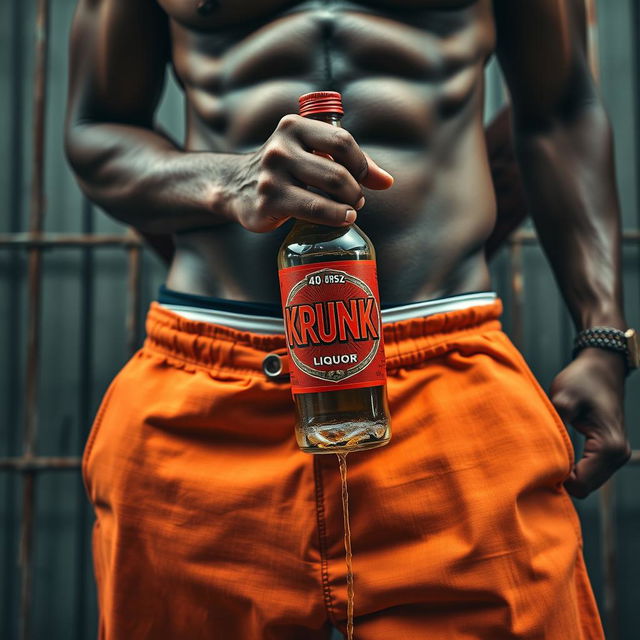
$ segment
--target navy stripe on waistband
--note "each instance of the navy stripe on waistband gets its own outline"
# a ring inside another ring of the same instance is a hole
[[[161,285],[159,288],[157,302],[163,305],[198,308],[247,315],[277,318],[283,318],[281,303],[241,301],[180,292]],[[395,302],[389,303],[381,302],[381,310],[391,309],[420,303],[416,302]],[[465,297],[471,294],[483,294],[488,292],[482,291],[446,296],[446,300],[454,300],[458,297]]]

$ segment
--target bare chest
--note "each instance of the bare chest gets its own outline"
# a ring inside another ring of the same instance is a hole
[[[405,15],[414,13],[418,19],[421,11],[447,11],[464,9],[476,4],[477,0],[364,0],[357,2],[346,0],[156,0],[170,17],[184,26],[203,31],[216,30],[231,26],[249,25],[253,23],[268,21],[294,13],[309,11],[337,11],[346,10],[385,15]]]
[[[461,112],[477,94],[483,65],[493,46],[492,0],[372,0],[355,3],[349,0],[272,0],[238,1],[224,0],[203,10],[205,0],[157,0],[170,16],[173,68],[185,92],[202,140],[190,142],[198,148],[248,149],[264,141],[283,114],[293,112],[298,95],[321,87],[340,91],[355,113],[367,106],[368,121],[344,123],[365,139],[414,145],[436,127],[440,117],[449,118]],[[386,105],[376,120],[374,103]]]

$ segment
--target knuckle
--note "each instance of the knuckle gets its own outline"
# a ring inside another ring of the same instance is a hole
[[[262,195],[259,195],[256,200],[254,209],[255,213],[258,218],[264,214],[268,207],[268,202],[266,197]]]
[[[286,130],[294,128],[298,122],[299,116],[292,114],[287,114],[280,119],[277,129],[282,130]]]
[[[263,174],[258,179],[256,188],[259,198],[259,202],[266,204],[274,198],[278,190],[278,186],[277,182],[273,176],[269,174]]]
[[[573,410],[575,406],[575,400],[571,397],[565,393],[561,393],[552,396],[551,400],[554,407],[561,415],[570,414]]]
[[[603,454],[608,463],[616,466],[620,466],[627,462],[632,453],[628,442],[624,439],[615,438],[606,443],[603,448]]]
[[[321,201],[316,199],[308,201],[307,208],[308,215],[312,219],[317,220],[323,224],[334,225],[339,224],[339,217],[335,213],[328,205]]]
[[[273,206],[266,205],[258,200],[254,212],[250,219],[243,225],[246,229],[255,233],[264,233],[269,232],[281,225],[287,219],[273,208]]]
[[[570,401],[565,394],[552,394],[551,400],[556,409],[568,409],[571,405]]]
[[[270,214],[273,208],[273,202],[272,198],[264,195],[260,195],[256,200],[255,207],[255,214],[254,218],[255,222],[261,224]]]
[[[271,166],[275,164],[279,163],[287,157],[287,151],[283,144],[275,143],[271,143],[264,149],[263,156],[263,163],[268,166]]]
[[[631,448],[629,444],[626,440],[623,439],[615,442],[613,454],[615,458],[616,463],[621,466],[629,460],[631,456]]]
[[[343,129],[337,128],[333,134],[333,144],[339,152],[346,152],[351,149],[354,142],[353,138],[349,132]]]
[[[366,158],[362,155],[360,162],[359,167],[357,171],[357,177],[359,181],[363,180],[367,175],[369,170],[369,166]]]
[[[331,171],[327,173],[326,178],[326,182],[328,187],[334,190],[338,189],[344,185],[347,178],[345,169],[341,167],[333,167]]]
[[[321,203],[316,199],[310,199],[307,204],[307,210],[309,215],[313,218],[318,218],[322,217],[323,209]]]

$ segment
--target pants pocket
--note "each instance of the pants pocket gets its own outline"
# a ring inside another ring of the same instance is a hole
[[[530,382],[539,396],[542,403],[550,416],[555,427],[554,432],[561,440],[566,453],[567,467],[567,477],[575,465],[575,453],[568,430],[545,391],[543,390],[524,359],[522,355],[511,341],[506,334],[502,334],[503,338],[507,345],[513,357],[514,362]]]

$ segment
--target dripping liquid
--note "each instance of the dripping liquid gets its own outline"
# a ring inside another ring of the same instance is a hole
[[[341,488],[344,528],[344,539],[345,555],[347,574],[347,609],[346,640],[353,640],[353,625],[354,609],[354,585],[352,561],[351,538],[349,515],[347,478],[347,468],[346,459],[348,452],[336,453],[338,458],[341,478]]]

